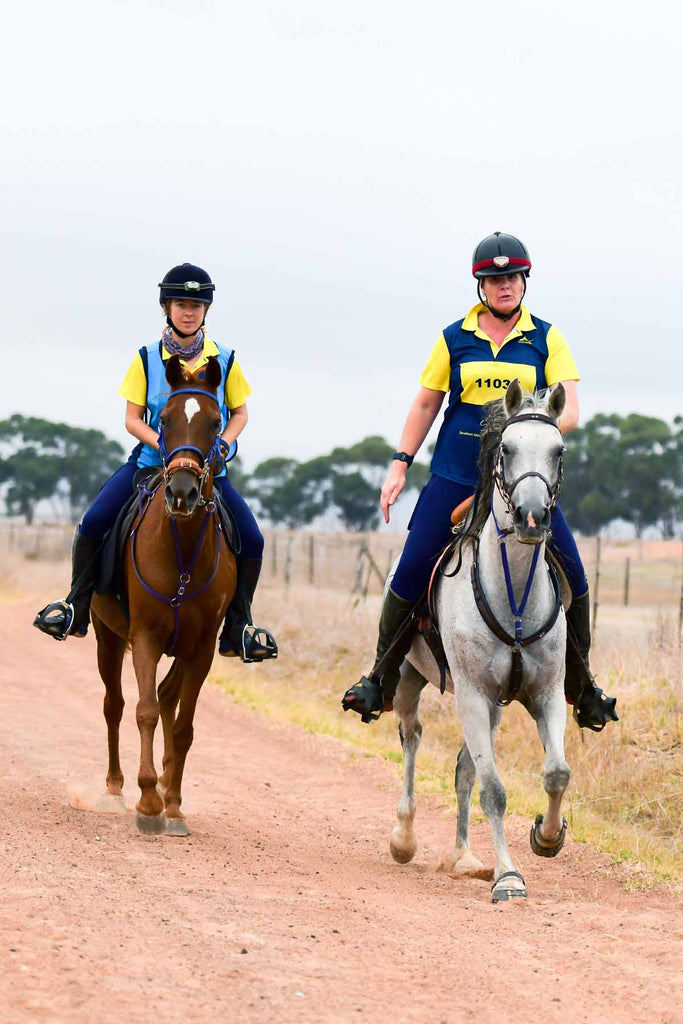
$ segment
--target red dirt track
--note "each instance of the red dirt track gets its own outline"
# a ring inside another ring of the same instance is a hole
[[[192,833],[189,839],[137,836],[133,816],[86,813],[69,805],[74,792],[102,793],[106,768],[106,737],[93,639],[57,644],[30,628],[33,602],[3,605],[6,639],[0,670],[0,703],[3,727],[0,740],[4,817],[0,871],[0,1021],[9,1024],[143,1022],[347,1022],[352,1021],[502,1024],[521,1021],[673,1024],[683,1020],[683,918],[680,901],[665,890],[629,893],[625,874],[592,848],[569,842],[557,861],[536,859],[528,846],[529,821],[509,819],[510,843],[531,894],[527,904],[491,905],[488,882],[452,879],[435,868],[454,837],[455,821],[422,799],[416,820],[420,849],[411,866],[394,865],[387,850],[399,789],[392,765],[356,757],[341,743],[270,723],[209,686],[201,696],[187,771],[184,806]],[[122,750],[128,803],[137,800],[136,773],[139,752],[132,667],[127,657]],[[474,826],[475,852],[492,864],[489,829]]]

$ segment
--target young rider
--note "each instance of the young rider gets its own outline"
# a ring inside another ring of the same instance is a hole
[[[160,416],[169,394],[164,372],[168,358],[175,353],[190,370],[203,366],[211,355],[219,359],[224,381],[218,392],[224,427],[221,438],[230,446],[242,432],[248,420],[246,397],[252,393],[232,350],[212,341],[203,331],[215,288],[207,271],[188,263],[171,268],[160,284],[160,302],[167,320],[161,339],[140,350],[131,363],[119,392],[126,401],[125,426],[138,442],[127,463],[105,483],[77,529],[73,546],[72,590],[68,600],[52,602],[35,617],[34,626],[61,641],[69,636],[84,637],[88,630],[90,602],[96,581],[99,554],[104,536],[113,526],[118,514],[133,492],[133,479],[138,468],[161,465],[158,438]],[[261,569],[264,541],[256,521],[245,500],[229,482],[224,466],[213,480],[238,527],[241,542],[236,593],[226,618],[218,649],[225,656],[239,655],[244,661],[260,661],[277,656],[277,646],[270,632],[251,623],[251,603]]]
[[[479,300],[466,316],[445,329],[434,346],[421,379],[421,386],[408,414],[399,446],[381,493],[381,508],[388,523],[390,508],[406,485],[406,472],[434,422],[447,392],[451,394],[431,461],[432,476],[421,493],[411,519],[406,544],[382,608],[375,664],[370,676],[349,689],[342,700],[343,706],[364,715],[390,708],[398,684],[401,664],[411,645],[415,629],[405,629],[383,663],[380,679],[375,674],[378,664],[426,588],[435,559],[450,538],[450,512],[475,492],[480,428],[484,404],[503,395],[512,379],[517,378],[529,392],[562,382],[568,399],[558,425],[564,433],[577,427],[579,415],[577,389],[578,373],[567,343],[557,328],[530,313],[522,303],[531,266],[530,255],[520,239],[497,231],[481,241],[474,251],[472,264]],[[616,717],[613,699],[604,697],[590,672],[588,657],[590,646],[590,603],[586,576],[576,544],[558,505],[552,511],[552,538],[572,587],[573,601],[566,616],[577,645],[568,644],[565,691],[575,705],[579,725],[597,730]]]

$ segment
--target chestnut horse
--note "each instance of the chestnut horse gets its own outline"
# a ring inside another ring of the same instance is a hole
[[[193,719],[198,696],[213,659],[217,635],[236,587],[236,562],[223,534],[214,501],[213,474],[221,454],[223,424],[215,393],[222,381],[219,362],[212,356],[201,370],[192,373],[181,365],[178,355],[169,358],[166,373],[171,392],[161,416],[160,441],[163,481],[143,502],[126,545],[122,573],[129,610],[129,623],[112,595],[94,595],[91,613],[98,646],[98,668],[105,686],[104,713],[107,724],[109,756],[107,794],[121,798],[124,781],[119,758],[119,728],[124,706],[120,671],[125,651],[129,643],[140,696],[135,711],[142,744],[138,780],[141,794],[136,806],[139,831],[180,836],[190,835],[181,810],[181,785],[186,758],[193,739]],[[153,759],[153,738],[161,714],[164,741],[163,772],[158,778]],[[174,662],[156,690],[157,668],[162,654],[174,656]]]

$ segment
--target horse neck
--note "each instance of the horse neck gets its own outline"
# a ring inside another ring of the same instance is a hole
[[[500,547],[505,544],[512,588],[518,608],[520,604],[533,566],[534,556],[537,546],[517,542],[514,532],[499,540],[493,515],[490,514],[482,530],[479,546],[479,569],[481,583],[485,594],[494,613],[501,623],[511,623],[514,618],[511,610]],[[545,553],[545,540],[540,545],[538,557],[524,616],[526,634],[546,619],[553,602],[553,591],[544,565]],[[496,491],[493,504],[496,520],[501,531],[512,527],[512,519]]]

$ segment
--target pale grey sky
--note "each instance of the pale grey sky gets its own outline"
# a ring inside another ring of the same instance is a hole
[[[683,239],[680,40],[683,17],[676,3],[574,2],[570,5],[508,0],[476,5],[432,0],[414,4],[376,0],[261,2],[121,0],[36,2],[14,7],[4,21],[1,182],[4,338],[19,340],[23,359],[2,390],[0,418],[14,411],[98,427],[128,446],[118,385],[136,350],[159,336],[158,282],[169,267],[186,259],[208,268],[218,288],[209,322],[211,336],[234,347],[254,390],[241,451],[247,467],[275,453],[303,459],[376,432],[396,442],[425,361],[439,330],[465,313],[476,299],[470,264],[474,243],[493,230],[510,231],[525,240],[534,261],[527,305],[566,333],[580,368],[584,419],[598,411],[638,411],[670,418],[683,411],[679,308]]]

